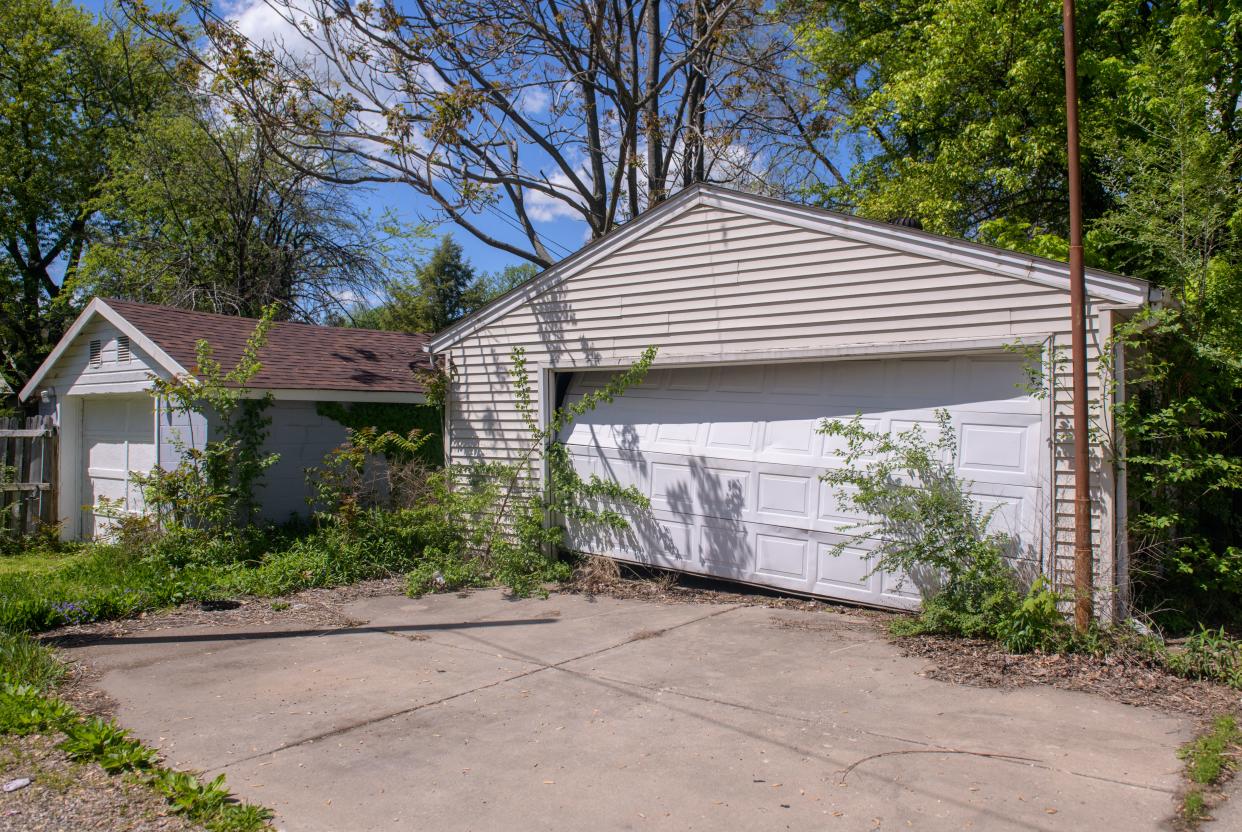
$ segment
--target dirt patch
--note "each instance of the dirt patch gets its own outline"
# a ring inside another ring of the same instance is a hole
[[[329,589],[313,589],[278,598],[247,598],[230,599],[228,604],[191,602],[169,610],[145,613],[133,618],[66,626],[43,634],[42,638],[58,644],[72,644],[77,640],[99,636],[116,636],[140,632],[192,626],[232,626],[295,623],[311,628],[353,626],[363,623],[349,618],[340,611],[341,607],[358,599],[403,594],[405,581],[399,577],[363,582],[349,586]]]
[[[10,793],[0,793],[0,830],[18,832],[178,832],[203,829],[172,813],[164,799],[143,785],[121,776],[110,776],[97,765],[74,762],[54,746],[61,737],[32,736],[0,736],[0,782],[6,783],[19,778],[30,778],[30,785]]]
[[[1242,693],[1224,686],[1201,681],[1190,681],[1168,673],[1152,659],[1136,651],[1119,650],[1104,656],[1077,654],[1045,654],[1013,655],[989,641],[933,636],[914,636],[896,639],[895,643],[905,655],[923,658],[933,663],[923,672],[927,677],[972,686],[1009,688],[1040,684],[1068,690],[1087,692],[1127,704],[1201,718],[1222,713],[1236,713],[1242,710]]]
[[[593,566],[579,569],[571,580],[554,588],[558,592],[672,604],[685,603],[760,606],[769,608],[810,612],[825,611],[880,621],[890,620],[894,614],[889,612],[782,594],[755,587],[661,570],[622,565],[604,558],[592,559],[614,564],[614,569]]]
[[[777,629],[819,633],[827,633],[840,636],[846,633],[878,633],[883,636],[883,628],[876,622],[856,617],[830,616],[810,618],[804,617],[785,617],[774,615],[769,619],[769,625]],[[840,612],[834,608],[831,612]]]

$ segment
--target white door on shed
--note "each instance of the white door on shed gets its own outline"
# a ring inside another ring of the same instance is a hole
[[[723,366],[652,371],[643,385],[577,419],[561,433],[577,471],[636,487],[652,501],[650,512],[630,512],[631,529],[620,536],[572,528],[569,544],[579,550],[827,597],[904,609],[916,605],[919,591],[912,581],[881,574],[868,576],[870,542],[854,542],[842,531],[860,519],[841,507],[819,474],[841,464],[842,441],[816,431],[825,418],[848,420],[859,413],[869,430],[900,432],[916,425],[936,431],[936,408],[949,411],[959,444],[959,472],[981,504],[997,507],[992,524],[1016,537],[1019,557],[1037,560],[1042,546],[1043,403],[1019,390],[1026,378],[1020,358],[992,354],[924,359],[844,360],[830,362]],[[572,378],[567,396],[571,402],[606,383],[608,373],[579,373]],[[836,544],[851,541],[841,554],[832,554]]]
[[[105,538],[110,533],[113,523],[103,511],[97,512],[91,507],[100,506],[106,501],[112,510],[139,514],[143,509],[141,490],[131,477],[133,472],[148,473],[156,463],[155,431],[152,398],[148,395],[133,396],[99,395],[83,397],[82,423],[83,505],[82,536],[86,538]]]

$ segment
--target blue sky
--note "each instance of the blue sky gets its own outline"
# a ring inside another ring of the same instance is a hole
[[[398,184],[387,184],[367,188],[357,187],[357,204],[367,209],[377,218],[387,211],[392,211],[401,219],[408,222],[416,222],[432,215],[430,201],[409,186]],[[456,241],[463,246],[471,263],[480,271],[497,271],[508,265],[523,262],[520,258],[484,245],[467,232],[458,229],[450,223],[442,223],[434,228],[437,234],[451,233]],[[585,243],[586,223],[563,218],[556,218],[539,224],[539,231],[551,249],[561,256],[568,255]],[[486,213],[476,219],[486,233],[524,243],[524,239],[499,211],[494,213]],[[104,12],[111,4],[106,0],[75,0],[78,6],[98,15]]]

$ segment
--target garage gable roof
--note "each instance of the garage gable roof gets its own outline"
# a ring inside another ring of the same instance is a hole
[[[427,348],[434,353],[441,352],[517,307],[533,299],[602,260],[645,233],[698,207],[710,207],[757,217],[850,240],[886,247],[898,251],[1023,280],[1069,291],[1068,266],[1062,262],[823,209],[700,183],[684,190],[659,205],[643,213],[615,231],[595,241],[472,314],[432,337]],[[1091,297],[1113,304],[1133,306],[1161,300],[1161,292],[1142,280],[1095,269],[1086,269],[1087,292]]]
[[[260,370],[246,385],[252,389],[280,391],[327,391],[353,393],[363,396],[424,394],[423,385],[415,378],[416,371],[430,366],[425,351],[427,335],[401,333],[276,321],[269,331],[267,341],[259,353]],[[225,368],[235,366],[258,320],[157,305],[96,298],[91,301],[21,392],[21,398],[28,398],[90,320],[99,315],[111,323],[171,375],[191,375],[197,359],[197,341],[204,339],[211,345],[214,357]]]

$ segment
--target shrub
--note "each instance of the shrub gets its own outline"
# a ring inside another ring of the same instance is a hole
[[[970,484],[956,476],[957,438],[947,410],[937,410],[937,435],[930,439],[919,426],[894,434],[868,431],[858,416],[849,422],[829,421],[820,426],[821,433],[845,439],[844,467],[822,475],[839,501],[867,519],[845,529],[850,539],[835,546],[831,553],[839,556],[849,545],[864,541],[872,545],[873,561],[866,578],[879,572],[902,574],[920,589],[923,610],[917,619],[896,624],[893,631],[900,635],[934,633],[999,639],[1012,652],[1060,648],[1067,628],[1058,608],[1059,597],[1038,580],[1023,597],[1018,578],[1004,557],[1012,542],[1008,536],[987,529],[993,512],[982,508],[969,494]]]
[[[1168,668],[1178,675],[1191,679],[1209,680],[1242,690],[1242,641],[1231,638],[1224,629],[1216,630],[1202,628],[1199,632],[1188,638],[1181,650],[1168,652],[1165,660]]]
[[[995,628],[995,635],[1008,651],[1015,653],[1024,653],[1036,651],[1056,652],[1072,644],[1073,636],[1064,616],[1058,607],[1062,597],[1048,588],[1041,577],[1036,580],[1018,607],[998,622]]]
[[[373,426],[347,430],[347,440],[328,453],[319,467],[307,469],[307,482],[313,496],[308,500],[319,522],[350,525],[361,511],[374,508],[393,509],[417,506],[426,489],[425,482],[431,470],[422,463],[419,455],[433,435],[412,430],[405,436],[389,431],[380,434]]]
[[[276,312],[275,304],[265,308],[233,369],[225,370],[215,358],[210,344],[204,339],[196,343],[195,375],[153,379],[151,394],[171,412],[187,416],[210,414],[213,419],[210,438],[201,448],[192,446],[177,430],[167,436],[180,456],[177,467],[168,471],[158,466],[149,473],[135,476],[143,491],[146,504],[164,522],[221,532],[252,523],[255,514],[254,489],[268,468],[278,461],[278,455],[261,453],[271,420],[263,414],[272,401],[271,392],[252,398],[246,384],[262,369],[257,356],[264,345]]]
[[[490,582],[488,577],[481,567],[480,562],[459,552],[445,552],[433,546],[425,550],[419,564],[407,574],[407,592],[412,598],[431,593],[453,591],[470,587],[483,586]]]
[[[269,810],[250,804],[233,803],[224,785],[225,775],[220,775],[205,784],[192,774],[159,768],[148,781],[168,801],[173,812],[180,814],[194,822],[203,824],[211,832],[254,832],[267,828],[272,814]]]
[[[129,736],[128,732],[111,722],[97,717],[90,717],[80,722],[70,722],[63,727],[66,737],[58,746],[72,759],[95,761],[110,774],[126,771],[152,768],[156,760],[155,752]]]
[[[833,554],[839,554],[854,542],[873,542],[873,563],[866,577],[879,572],[900,574],[919,588],[924,602],[923,626],[930,630],[971,636],[993,635],[998,622],[1017,610],[1019,597],[1014,576],[1002,558],[1009,538],[987,530],[991,512],[983,510],[968,494],[968,484],[956,477],[957,441],[948,411],[938,410],[938,437],[930,440],[919,426],[896,434],[869,432],[857,416],[849,422],[831,421],[820,426],[821,433],[845,439],[844,468],[827,471],[822,479],[834,488],[837,499],[868,519],[849,527],[850,540],[834,546]]]

